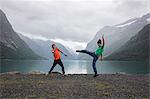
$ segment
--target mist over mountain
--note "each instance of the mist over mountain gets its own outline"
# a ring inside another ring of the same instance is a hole
[[[41,57],[34,52],[27,44],[23,41],[13,29],[6,16],[2,10],[0,10],[0,59],[43,59],[45,58]]]
[[[66,54],[67,54],[67,57],[62,54],[61,57],[62,55],[62,59],[76,59],[76,57],[77,55],[70,50],[72,49],[67,48],[61,44],[59,43],[57,43],[53,41],[49,40],[45,41],[37,39],[31,39],[27,37],[20,34],[19,35],[29,46],[35,53],[39,55],[48,59],[52,59],[53,61],[53,55],[51,51],[52,50],[51,46],[52,44],[56,44],[57,47]]]
[[[95,36],[87,45],[86,50],[92,51],[94,52],[97,47],[97,43],[96,43],[98,39],[102,37],[103,33],[104,34],[105,42],[104,55],[103,53],[104,57],[106,57],[112,54],[113,53],[127,42],[134,36],[142,29],[143,29],[143,27],[150,23],[150,13],[147,14],[141,17],[130,19],[122,23],[112,26],[106,26],[99,30]],[[88,55],[84,54],[79,54],[79,58],[82,59],[89,59],[90,57]]]
[[[149,46],[150,38],[149,40],[150,28],[150,24],[147,25],[140,31],[127,42],[113,53],[107,57],[106,58],[106,59],[115,60],[148,60],[149,58]]]

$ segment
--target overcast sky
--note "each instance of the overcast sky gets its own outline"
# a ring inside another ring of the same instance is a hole
[[[132,18],[141,16],[149,12],[150,12],[150,0],[94,0],[40,0],[0,0],[0,7],[6,14],[15,31],[16,31],[25,35],[33,38],[37,38],[46,40],[47,39],[51,39],[58,42],[62,42],[64,45],[69,46],[73,49],[84,48],[89,41],[93,38],[97,31],[99,31],[103,26],[110,25],[114,25],[129,19]]]

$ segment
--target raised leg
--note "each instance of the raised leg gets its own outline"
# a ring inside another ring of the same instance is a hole
[[[76,50],[76,52],[85,53],[93,57],[96,55],[92,52],[85,50]]]

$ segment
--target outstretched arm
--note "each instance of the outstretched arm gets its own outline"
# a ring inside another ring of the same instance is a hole
[[[103,42],[102,49],[104,48],[105,43],[104,38],[104,34],[102,37]]]
[[[68,56],[64,53],[59,49],[58,48],[59,52],[60,52],[66,56]]]

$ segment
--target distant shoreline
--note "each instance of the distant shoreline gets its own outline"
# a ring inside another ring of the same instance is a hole
[[[144,60],[140,59],[136,60],[135,58],[135,60],[131,60],[125,59],[124,60],[120,59],[103,59],[103,61],[150,61],[148,58],[147,60],[143,59]],[[30,60],[28,61],[33,60],[37,61],[36,60],[38,61],[39,60],[52,60],[50,59],[0,59],[1,60]],[[64,60],[80,60],[89,61],[93,59],[61,59]]]
[[[15,71],[11,71],[9,72],[0,72],[0,75],[15,74],[21,74],[25,75],[32,74],[40,74],[47,75],[48,73],[49,72],[37,71],[31,71],[27,72]],[[116,75],[114,74],[118,75],[116,74],[129,75],[150,75],[150,73],[140,73],[134,74],[122,72],[116,72],[114,73],[99,73],[99,75]],[[89,74],[90,73],[85,74],[87,73],[79,73],[81,74],[77,73],[73,73],[75,74],[65,74],[68,75],[93,75],[93,73]],[[58,72],[53,72],[53,73],[57,73],[62,74]]]

